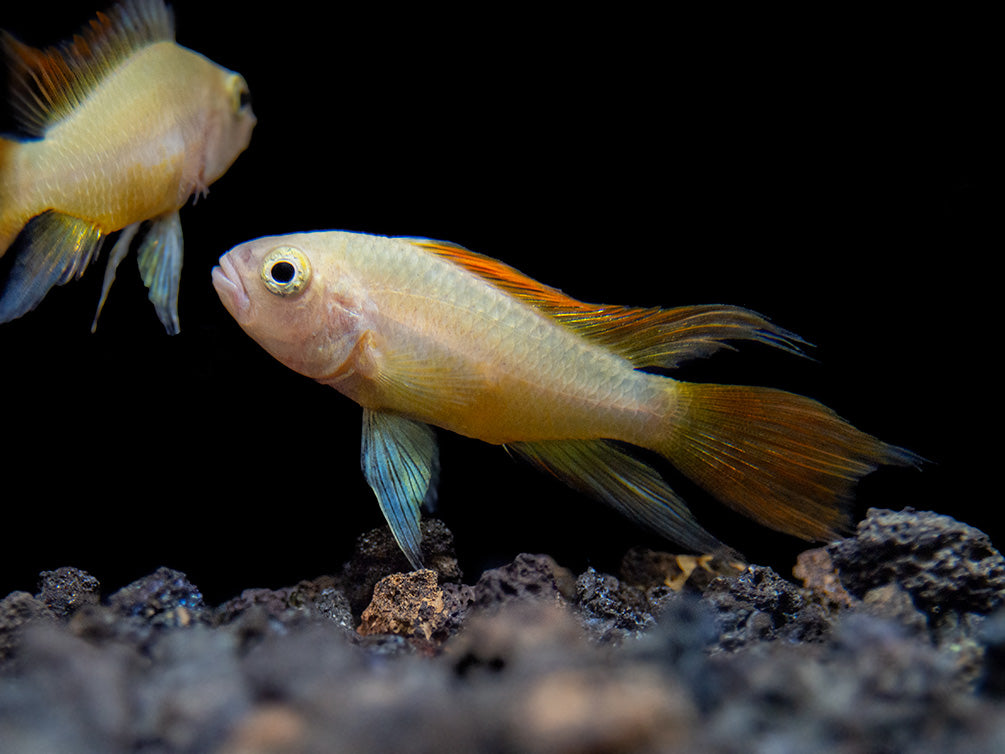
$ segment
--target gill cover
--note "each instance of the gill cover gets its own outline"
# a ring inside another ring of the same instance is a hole
[[[306,288],[312,276],[312,268],[306,255],[297,248],[289,246],[280,246],[269,252],[263,260],[260,270],[260,276],[267,290],[276,295],[286,297],[297,295]]]

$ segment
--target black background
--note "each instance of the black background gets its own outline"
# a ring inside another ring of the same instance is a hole
[[[182,334],[166,337],[146,297],[132,256],[122,265],[95,336],[88,332],[101,284],[103,260],[81,280],[52,292],[35,312],[0,328],[3,542],[0,591],[33,590],[38,571],[70,564],[90,571],[112,590],[164,564],[185,571],[214,603],[254,586],[278,587],[338,569],[360,533],[383,522],[358,467],[360,409],[345,398],[282,367],[241,332],[217,300],[209,274],[219,256],[240,241],[269,234],[331,228],[447,239],[496,257],[583,300],[642,305],[723,302],[754,308],[816,344],[813,362],[752,346],[680,370],[686,379],[769,384],[817,397],[863,429],[932,459],[922,472],[883,469],[860,485],[855,517],[871,506],[937,509],[995,534],[999,494],[986,487],[1000,415],[997,385],[988,366],[997,286],[991,246],[979,229],[990,213],[985,74],[990,56],[979,18],[861,13],[764,16],[763,11],[542,13],[503,5],[460,6],[458,11],[293,2],[279,5],[176,1],[177,41],[246,76],[259,122],[249,148],[204,199],[181,210],[186,246],[180,307]],[[664,544],[606,509],[576,495],[488,445],[443,434],[440,515],[453,531],[468,578],[523,551],[551,553],[570,568],[614,568],[627,546]],[[664,467],[707,528],[752,557],[787,574],[802,543],[747,523],[681,483]],[[48,46],[72,33],[98,9],[87,2],[5,5],[0,25],[28,43]]]

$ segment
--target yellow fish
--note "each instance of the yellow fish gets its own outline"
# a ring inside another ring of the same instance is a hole
[[[0,138],[0,257],[10,248],[16,255],[5,284],[0,290],[0,322],[7,322],[34,309],[53,286],[78,278],[99,253],[105,235],[122,230],[109,256],[96,322],[119,264],[143,222],[150,222],[138,252],[140,270],[160,320],[170,334],[178,332],[177,298],[184,247],[178,211],[190,197],[206,194],[208,186],[223,175],[248,144],[256,121],[250,107],[248,87],[241,76],[174,42],[173,16],[163,0],[127,0],[99,16],[70,41],[46,50],[33,49],[3,32],[0,41],[10,65],[10,100],[21,138]]]
[[[771,388],[688,383],[643,369],[674,367],[688,359],[707,356],[735,340],[759,341],[798,354],[803,341],[751,310],[721,304],[664,309],[584,304],[501,263],[447,242],[331,231],[260,238],[236,247],[221,257],[211,276],[222,303],[248,335],[287,367],[340,391],[363,407],[362,467],[398,543],[414,568],[421,567],[419,506],[433,501],[438,467],[437,444],[431,425],[505,447],[578,489],[596,497],[680,545],[705,553],[723,549],[655,470],[626,452],[621,442],[655,451],[718,499],[766,526],[813,541],[833,537],[849,524],[846,509],[855,482],[881,464],[917,465],[921,457],[861,432],[813,399]]]

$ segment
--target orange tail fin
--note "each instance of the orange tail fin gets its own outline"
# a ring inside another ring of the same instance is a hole
[[[778,389],[676,382],[673,388],[677,407],[673,423],[656,447],[683,473],[732,508],[771,528],[809,540],[833,538],[848,527],[847,509],[855,483],[880,465],[918,465],[924,460],[909,451],[885,443],[853,427],[820,402]]]

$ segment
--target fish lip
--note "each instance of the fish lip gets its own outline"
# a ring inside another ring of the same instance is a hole
[[[214,267],[211,272],[213,284],[223,304],[237,321],[241,322],[247,319],[251,306],[251,302],[241,278],[228,253],[219,259],[219,265]]]

